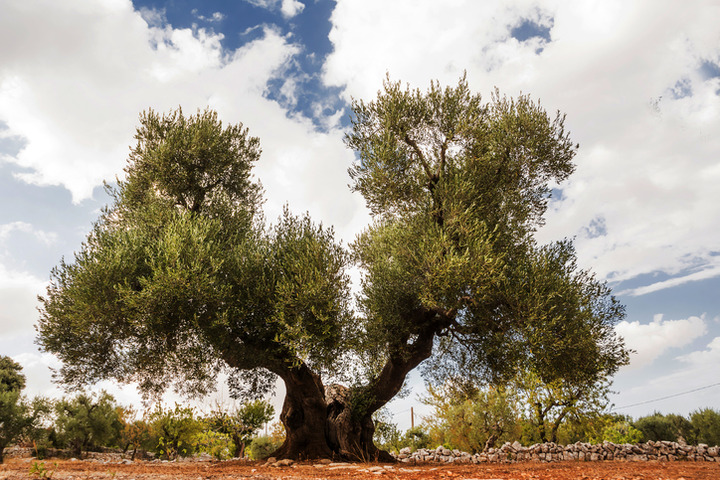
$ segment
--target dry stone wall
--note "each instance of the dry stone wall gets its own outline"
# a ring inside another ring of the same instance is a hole
[[[421,449],[411,452],[409,448],[405,448],[395,455],[399,461],[409,463],[437,462],[442,463],[510,463],[524,461],[553,462],[558,461],[596,461],[609,460],[642,461],[656,460],[663,461],[699,461],[720,463],[720,447],[701,444],[696,446],[684,445],[667,441],[648,442],[639,444],[615,444],[607,441],[601,444],[577,443],[563,446],[552,443],[536,444],[526,448],[518,442],[506,443],[501,448],[492,448],[485,452],[474,454],[448,449],[440,446],[433,450]]]

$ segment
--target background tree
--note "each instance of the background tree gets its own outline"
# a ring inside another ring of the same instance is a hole
[[[634,423],[634,427],[641,431],[643,436],[646,441],[650,440],[655,441],[669,441],[676,442],[681,435],[677,422],[673,422],[672,419],[659,412],[655,412],[652,414],[638,418]]]
[[[78,456],[85,452],[100,447],[117,445],[120,438],[122,427],[114,397],[103,390],[100,394],[80,393],[70,399],[64,398],[56,401],[54,406],[57,441],[61,446],[69,448]]]
[[[600,416],[609,404],[609,382],[601,370],[597,375],[579,382],[569,382],[562,378],[558,378],[550,383],[543,383],[538,376],[530,372],[518,376],[516,383],[519,392],[527,409],[527,414],[533,425],[539,442],[558,442],[558,433],[562,424],[567,420],[581,423],[589,418]]]
[[[42,400],[30,403],[23,397],[21,393],[25,386],[25,377],[22,373],[22,367],[9,356],[0,356],[0,463],[3,463],[3,450],[20,436],[34,426],[44,411]]]
[[[373,414],[373,422],[375,430],[373,440],[376,445],[383,450],[390,452],[398,452],[403,446],[401,440],[401,432],[396,424],[392,420],[392,416],[385,406]]]
[[[227,411],[219,406],[209,415],[208,420],[209,425],[213,430],[227,435],[232,439],[234,446],[234,457],[243,457],[245,449],[255,435],[264,425],[272,420],[274,413],[274,407],[266,401],[262,400],[255,400],[243,404],[231,411]]]
[[[485,105],[462,78],[456,87],[441,88],[434,82],[427,92],[412,91],[388,80],[375,101],[353,103],[355,118],[346,142],[360,156],[350,171],[354,189],[364,196],[376,220],[353,244],[353,259],[365,274],[356,314],[349,312],[348,256],[329,230],[286,212],[272,228],[264,227],[258,215],[259,187],[251,181],[250,168],[259,156],[258,141],[239,125],[224,128],[212,111],[186,117],[179,111],[162,117],[152,112],[143,114],[124,180],[118,182],[114,204],[105,211],[72,263],[62,263],[53,273],[39,321],[39,344],[63,359],[60,378],[68,384],[84,384],[107,378],[139,382],[143,392],[157,394],[173,381],[182,393],[199,395],[209,391],[219,370],[228,370],[235,395],[267,393],[278,375],[287,391],[280,417],[287,434],[277,456],[387,458],[374,445],[372,415],[400,391],[408,373],[429,358],[428,377],[443,378],[460,371],[483,381],[505,379],[520,365],[527,365],[548,383],[558,378],[589,378],[601,371],[609,375],[628,358],[612,327],[624,314],[606,286],[578,268],[570,241],[539,247],[532,237],[548,204],[550,186],[571,174],[575,149],[564,129],[562,115],[550,118],[540,105],[523,96],[513,101],[497,94]],[[354,373],[349,387],[324,384]],[[344,368],[349,360],[357,361],[354,369]],[[585,362],[570,362],[582,354]]]
[[[636,444],[643,441],[643,433],[633,426],[631,417],[615,414],[605,414],[597,418],[600,422],[595,422],[595,428],[591,430],[590,434],[587,441],[594,444],[598,444],[607,441],[617,444]]]
[[[430,437],[435,444],[442,444],[454,449],[474,453],[488,450],[500,443],[517,440],[520,435],[520,409],[517,398],[512,390],[500,386],[483,388],[458,388],[451,382],[447,382],[439,388],[430,386],[424,402],[434,407],[433,413],[425,419],[425,426],[428,430]]]
[[[133,407],[120,407],[119,405],[116,409],[121,427],[119,434],[119,447],[122,448],[123,452],[127,452],[132,446],[133,450],[131,458],[133,461],[137,453],[138,449],[150,450],[154,447],[151,444],[151,430],[150,426],[146,420],[142,418],[138,418],[138,413]]]

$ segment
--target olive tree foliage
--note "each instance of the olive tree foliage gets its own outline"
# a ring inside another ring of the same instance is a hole
[[[376,220],[354,243],[356,256],[365,273],[359,305],[373,349],[368,349],[368,364],[380,370],[386,358],[430,360],[424,369],[429,381],[441,384],[446,378],[462,378],[479,383],[511,379],[520,368],[532,370],[546,383],[560,378],[579,379],[610,375],[627,360],[628,353],[612,328],[624,315],[624,308],[612,297],[610,289],[589,272],[578,269],[572,243],[568,240],[538,246],[532,234],[542,225],[552,186],[572,174],[575,148],[564,128],[564,115],[549,116],[543,108],[525,95],[513,100],[495,92],[488,104],[471,92],[464,77],[455,88],[432,83],[428,92],[406,88],[388,79],[374,102],[355,101],[353,129],[347,136],[347,144],[359,153],[359,159],[350,170],[354,189],[363,195]]]
[[[43,349],[56,353],[63,363],[57,377],[67,385],[83,385],[107,378],[138,383],[143,393],[155,397],[173,382],[178,392],[200,396],[213,388],[217,372],[224,369],[241,378],[230,379],[237,392],[261,396],[275,384],[270,372],[281,375],[303,360],[319,370],[335,366],[344,330],[347,280],[343,268],[345,253],[334,241],[332,231],[313,224],[308,217],[295,217],[287,211],[274,227],[265,227],[259,214],[261,190],[249,173],[260,154],[259,141],[239,124],[224,127],[214,112],[204,111],[188,117],[179,110],[163,116],[151,111],[142,114],[136,135],[137,145],[131,150],[125,176],[111,192],[115,202],[105,210],[72,262],[63,262],[52,271],[52,281],[43,299],[37,339]]]

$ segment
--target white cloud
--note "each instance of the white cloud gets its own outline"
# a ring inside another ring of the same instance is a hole
[[[226,16],[220,12],[214,12],[210,17],[199,14],[197,9],[193,9],[191,13],[200,20],[208,22],[219,22],[223,20]]]
[[[34,228],[30,223],[19,221],[0,225],[0,246],[4,242],[14,233],[19,232],[31,235],[38,241],[45,246],[49,246],[57,241],[57,235],[53,232],[48,232]]]
[[[702,270],[692,273],[673,278],[648,285],[628,290],[623,292],[619,292],[620,295],[625,294],[634,296],[638,296],[681,285],[687,283],[700,281],[720,276],[720,262],[715,258],[710,259],[707,264],[703,265]]]
[[[552,204],[546,226],[538,236],[543,241],[576,235],[581,265],[592,268],[602,277],[622,280],[657,271],[678,275],[717,276],[712,252],[720,250],[720,224],[710,219],[720,218],[719,162],[720,140],[720,78],[708,78],[699,70],[704,61],[720,62],[720,32],[716,25],[720,7],[712,1],[683,3],[668,1],[645,3],[576,1],[572,2],[541,1],[477,2],[466,0],[420,3],[411,1],[351,0],[339,2],[332,16],[333,25],[330,36],[334,46],[324,68],[325,83],[345,87],[345,97],[374,98],[385,74],[424,90],[432,78],[451,85],[465,69],[473,89],[487,95],[495,85],[512,96],[522,91],[540,99],[549,111],[560,110],[568,114],[566,125],[581,147],[577,158],[578,170],[563,188],[563,199]],[[549,42],[537,37],[521,43],[509,34],[524,18],[551,27]],[[603,219],[606,233],[590,238],[586,228],[596,219]]]
[[[21,136],[27,142],[16,156],[3,158],[30,170],[21,177],[26,181],[39,184],[61,184],[71,191],[76,202],[88,197],[101,181],[122,173],[139,112],[150,107],[164,112],[181,104],[187,113],[207,105],[218,110],[222,118],[233,123],[241,121],[261,138],[264,154],[257,171],[267,190],[280,196],[268,209],[278,213],[283,202],[291,200],[293,208],[335,211],[344,208],[344,214],[331,213],[329,218],[346,224],[358,206],[347,191],[345,170],[353,157],[343,146],[340,132],[316,133],[312,124],[299,118],[288,118],[284,109],[263,97],[268,79],[281,74],[287,61],[300,50],[271,28],[265,28],[263,37],[227,54],[221,49],[220,36],[203,30],[173,29],[168,26],[146,24],[149,13],[134,12],[130,2],[80,2],[69,8],[65,2],[36,1],[31,9],[26,2],[6,7],[0,22],[0,43],[14,46],[0,51],[0,120],[7,125],[7,135]],[[26,32],[25,25],[38,25],[38,32]],[[307,179],[308,185],[297,185],[300,178]],[[159,22],[160,13],[150,17]]]
[[[284,18],[288,19],[293,17],[302,12],[305,6],[303,3],[297,0],[244,0],[253,5],[270,10],[276,10],[279,8]]]
[[[45,353],[28,352],[13,356],[13,359],[21,365],[23,370],[22,372],[26,377],[26,387],[23,393],[31,398],[40,395],[48,397],[55,398],[62,396],[62,392],[60,388],[52,383],[52,375],[51,368],[58,368],[61,366],[59,361],[53,354]]]
[[[70,3],[37,0],[9,5],[0,19],[0,44],[14,47],[0,49],[0,121],[7,125],[6,135],[21,137],[26,142],[17,154],[2,159],[28,169],[19,176],[25,181],[43,185],[62,185],[71,191],[76,202],[89,197],[101,181],[122,174],[139,113],[150,107],[163,112],[181,105],[187,114],[206,106],[216,109],[224,122],[241,122],[260,138],[264,154],[255,171],[267,191],[266,216],[273,221],[287,202],[294,212],[309,211],[318,221],[335,226],[340,235],[350,240],[366,219],[362,200],[349,192],[347,170],[354,157],[342,142],[342,132],[334,128],[320,133],[308,119],[289,115],[283,107],[264,97],[269,79],[282,78],[289,86],[282,91],[291,92],[294,80],[285,69],[301,50],[273,27],[263,26],[263,36],[230,53],[221,49],[221,36],[202,29],[173,29],[164,22],[164,12],[151,11],[135,12],[130,1],[108,0]],[[37,31],[28,31],[26,25],[36,25]]]
[[[691,365],[701,368],[706,368],[709,366],[713,366],[720,365],[720,336],[715,338],[706,346],[708,347],[704,350],[692,352],[678,357],[678,359]]]
[[[44,293],[46,282],[26,272],[10,270],[0,263],[0,331],[5,335],[27,334],[33,331],[33,327],[38,315],[37,309],[38,305],[37,296]]]
[[[21,177],[32,183],[62,185],[71,191],[76,202],[89,197],[94,187],[122,171],[139,112],[149,107],[164,111],[180,105],[190,112],[207,104],[211,97],[223,91],[232,91],[237,103],[233,113],[248,117],[263,117],[262,93],[267,81],[297,49],[273,31],[266,28],[264,36],[226,58],[220,44],[221,36],[206,31],[149,26],[129,1],[106,1],[100,2],[62,2],[42,1],[14,3],[5,7],[0,22],[0,43],[14,47],[0,49],[0,120],[7,125],[9,134],[21,137],[27,142],[16,156],[4,158],[30,170]],[[26,25],[36,25],[36,30],[28,30]],[[231,71],[238,76],[228,78]]]
[[[297,0],[282,0],[281,11],[285,18],[290,18],[294,17],[303,11],[305,6],[303,3]]]
[[[686,319],[674,320],[663,320],[663,314],[654,315],[653,321],[647,325],[636,321],[631,322],[623,321],[616,325],[616,333],[624,339],[626,346],[636,352],[631,357],[631,362],[628,368],[634,369],[651,365],[655,360],[669,349],[683,347],[706,333],[707,329],[704,314],[700,317],[692,316]]]

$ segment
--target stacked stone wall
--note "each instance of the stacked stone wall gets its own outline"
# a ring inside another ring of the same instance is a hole
[[[507,443],[498,448],[492,448],[485,452],[473,454],[445,448],[441,446],[434,449],[419,449],[413,452],[408,448],[404,448],[395,456],[399,461],[407,463],[424,463],[428,462],[447,463],[508,463],[530,461],[546,462],[567,461],[598,461],[609,460],[632,461],[685,461],[720,462],[720,447],[701,444],[695,446],[666,441],[649,442],[638,444],[615,444],[607,441],[601,444],[577,443],[563,446],[552,443],[536,444],[529,447],[522,446],[519,442]]]

